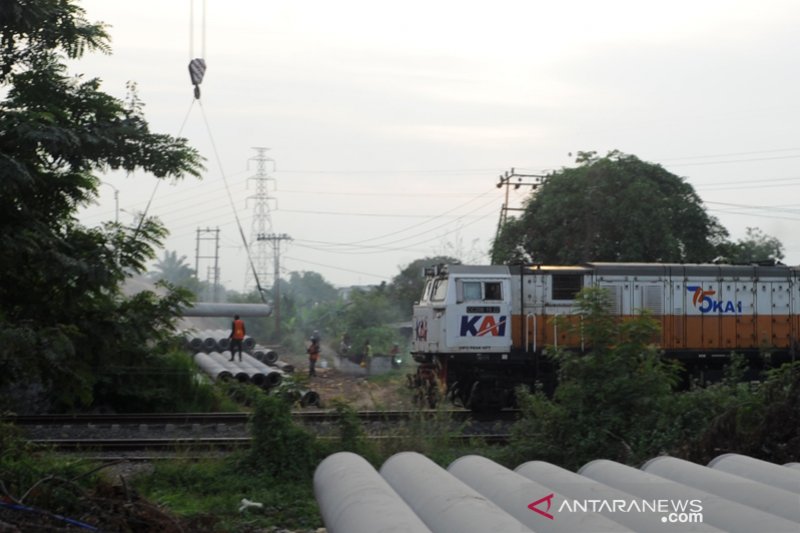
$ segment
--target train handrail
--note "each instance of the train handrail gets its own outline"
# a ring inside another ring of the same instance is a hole
[[[533,334],[532,351],[535,353],[537,350],[537,334],[538,330],[537,325],[537,316],[533,313],[529,313],[526,315],[525,326],[525,344],[526,352],[528,352],[529,343],[528,341],[529,333],[529,329],[528,327],[532,318],[533,328]]]

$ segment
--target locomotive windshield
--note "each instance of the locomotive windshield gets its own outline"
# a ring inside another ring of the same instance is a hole
[[[433,291],[432,293],[431,300],[436,301],[442,301],[446,298],[448,281],[445,277],[442,279],[438,279],[434,281]]]

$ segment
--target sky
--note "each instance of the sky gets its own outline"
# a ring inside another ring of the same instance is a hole
[[[577,151],[621,151],[660,165],[691,183],[707,207],[737,241],[752,226],[783,241],[787,264],[800,265],[800,97],[800,72],[795,63],[800,44],[800,3],[791,1],[676,0],[671,2],[495,0],[488,2],[438,0],[391,2],[340,0],[252,1],[248,0],[134,1],[84,0],[88,20],[108,23],[113,53],[109,56],[93,53],[70,65],[73,73],[102,79],[105,92],[124,99],[127,81],[135,81],[152,131],[182,136],[206,158],[204,178],[162,183],[144,172],[103,174],[98,202],[80,211],[81,221],[92,226],[115,218],[115,194],[118,190],[119,220],[127,224],[152,201],[147,213],[160,217],[171,233],[165,244],[208,280],[214,261],[214,233],[197,231],[219,229],[220,282],[239,292],[253,281],[238,222],[267,288],[272,285],[274,255],[269,242],[255,240],[260,230],[292,238],[280,241],[280,273],[315,271],[337,287],[388,282],[414,259],[447,254],[468,263],[486,264],[504,199],[497,177],[509,170],[537,175],[573,165]],[[269,220],[261,227],[256,212],[256,147],[269,148],[265,165]],[[208,63],[199,101],[195,101],[187,67],[194,56]],[[519,207],[530,190],[511,191],[510,207]]]

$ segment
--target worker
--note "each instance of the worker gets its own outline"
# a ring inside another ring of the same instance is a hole
[[[309,377],[316,377],[315,367],[320,355],[320,346],[318,338],[319,337],[313,336],[310,338],[311,343],[307,350],[309,357]]]
[[[242,361],[243,342],[246,332],[244,321],[240,319],[240,315],[236,314],[232,323],[231,332],[229,336],[230,342],[230,350],[231,354],[230,361],[234,361],[237,348],[239,355],[239,361]]]

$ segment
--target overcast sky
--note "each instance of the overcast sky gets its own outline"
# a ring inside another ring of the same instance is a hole
[[[750,225],[782,240],[789,264],[800,264],[800,138],[800,72],[796,61],[800,45],[800,3],[789,1],[483,1],[207,1],[205,33],[202,24],[202,1],[195,2],[195,25],[190,24],[190,1],[81,1],[90,20],[109,23],[114,55],[90,54],[73,66],[73,72],[103,79],[103,90],[123,99],[127,80],[135,81],[153,131],[183,136],[207,158],[205,179],[160,184],[149,212],[160,217],[172,233],[165,245],[195,265],[197,228],[220,228],[220,281],[236,291],[244,288],[247,258],[226,191],[226,180],[252,252],[258,256],[253,224],[256,164],[252,147],[267,147],[277,166],[268,165],[271,224],[267,231],[292,237],[281,245],[281,271],[318,271],[335,286],[388,282],[403,266],[425,255],[450,254],[471,262],[486,263],[503,200],[497,177],[511,168],[534,174],[573,165],[576,151],[617,149],[661,165],[692,183],[710,211],[738,240]],[[119,190],[122,223],[132,221],[131,211],[143,210],[158,181],[150,175],[107,174],[98,204],[83,211],[81,220],[92,225],[114,218],[114,186]],[[190,57],[204,57],[208,65],[200,105],[194,102],[187,67]],[[199,256],[213,256],[212,241],[202,241]],[[200,278],[205,279],[212,260],[200,259]],[[513,207],[524,198],[521,190],[513,195]]]

